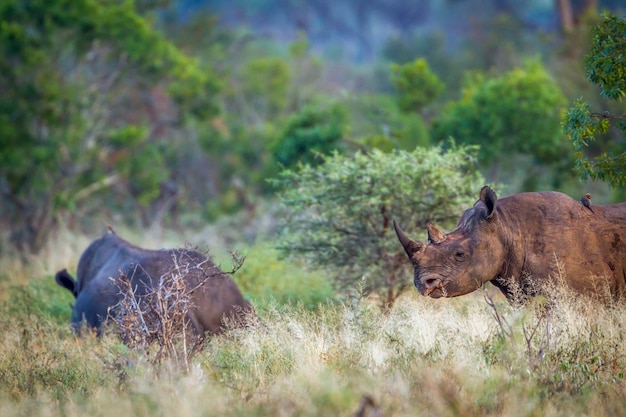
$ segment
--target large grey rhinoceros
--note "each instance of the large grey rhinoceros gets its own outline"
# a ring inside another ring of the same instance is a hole
[[[431,224],[427,224],[428,244],[413,241],[394,223],[396,233],[414,268],[414,283],[421,294],[435,298],[460,296],[474,291],[487,282],[493,282],[511,302],[519,295],[534,296],[547,281],[563,280],[574,292],[604,296],[608,294],[614,299],[624,299],[626,295],[626,203],[607,205],[594,205],[591,210],[578,201],[560,192],[534,192],[522,193],[499,199],[491,188],[486,186],[481,189],[478,201],[462,215],[456,229],[448,234],[442,233]]]
[[[189,312],[189,318],[196,332],[216,334],[222,331],[225,319],[230,318],[237,320],[244,319],[244,315],[253,313],[253,307],[244,298],[236,285],[229,276],[218,268],[205,256],[195,251],[186,249],[156,250],[147,250],[131,244],[111,231],[90,244],[79,260],[76,280],[64,269],[56,274],[56,283],[69,290],[76,297],[71,316],[71,322],[74,329],[78,330],[84,320],[91,327],[100,331],[111,310],[122,298],[119,285],[114,281],[122,275],[128,278],[137,295],[143,295],[155,289],[159,279],[170,274],[179,273],[184,277],[185,289],[190,294],[191,308]]]

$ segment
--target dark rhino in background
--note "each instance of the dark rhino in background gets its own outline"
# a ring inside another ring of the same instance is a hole
[[[141,296],[154,289],[160,278],[177,270],[185,270],[184,283],[190,294],[192,306],[189,317],[195,331],[200,334],[206,332],[213,334],[223,331],[224,319],[243,320],[247,314],[253,314],[253,307],[244,298],[236,285],[229,276],[218,268],[205,256],[195,251],[186,249],[156,250],[146,250],[131,244],[111,231],[90,244],[79,260],[76,281],[65,269],[56,273],[56,283],[69,290],[76,297],[71,316],[72,328],[79,329],[83,320],[91,327],[101,330],[101,326],[108,316],[109,312],[122,298],[119,287],[115,280],[122,276],[129,278],[137,296]]]
[[[462,215],[456,229],[448,234],[443,233],[430,224],[427,225],[428,243],[424,244],[409,239],[394,221],[394,226],[398,237],[414,267],[414,283],[421,294],[435,298],[460,296],[474,291],[490,280],[510,301],[514,301],[514,292],[521,290],[523,295],[532,296],[548,281],[562,280],[577,293],[605,295],[609,292],[613,299],[624,299],[626,295],[626,203],[593,206],[593,212],[584,207],[582,203],[558,192],[534,192],[522,193],[499,199],[491,188],[486,186],[481,189],[478,201]]]

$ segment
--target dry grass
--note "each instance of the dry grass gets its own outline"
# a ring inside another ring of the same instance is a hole
[[[234,330],[206,341],[205,349],[193,357],[187,372],[169,362],[156,364],[140,352],[130,350],[110,334],[103,338],[75,338],[69,331],[69,324],[56,318],[49,309],[34,309],[34,304],[48,302],[46,291],[27,293],[13,292],[0,314],[0,414],[4,417],[23,416],[182,416],[407,416],[426,415],[449,416],[623,416],[626,403],[626,329],[626,307],[619,305],[603,304],[562,292],[549,302],[541,297],[522,307],[512,307],[500,296],[480,292],[456,299],[432,300],[411,292],[400,298],[389,314],[382,314],[373,301],[363,300],[323,305],[312,311],[297,305],[265,305],[261,310],[262,326]],[[299,279],[295,269],[293,279]]]
[[[115,414],[133,416],[173,415],[182,416],[231,416],[354,415],[365,401],[369,406],[365,415],[406,416],[425,414],[465,416],[577,415],[612,416],[626,402],[624,376],[624,311],[610,308],[598,307],[592,316],[554,306],[550,326],[545,326],[547,316],[536,316],[534,308],[515,309],[496,301],[496,307],[509,322],[510,337],[503,338],[488,304],[475,297],[436,301],[410,296],[401,298],[390,314],[384,315],[364,301],[353,305],[328,305],[313,313],[293,305],[267,309],[261,327],[235,330],[209,341],[206,349],[196,356],[188,373],[163,364],[154,368],[147,358],[129,352],[112,338],[76,340],[65,331],[23,331],[18,323],[4,323],[3,334],[7,335],[0,351],[0,374],[4,383],[0,412],[3,416],[32,415],[100,416]],[[6,375],[13,369],[34,373],[20,385]],[[540,356],[536,350],[549,332],[551,341]],[[531,338],[527,330],[541,323]],[[54,376],[43,379],[47,368]]]

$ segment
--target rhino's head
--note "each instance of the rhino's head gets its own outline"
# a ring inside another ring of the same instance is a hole
[[[504,255],[504,246],[499,236],[496,215],[496,194],[488,187],[483,187],[480,193],[480,198],[472,208],[466,210],[455,230],[447,235],[430,224],[427,225],[429,243],[425,244],[409,239],[394,221],[396,233],[414,268],[414,284],[421,294],[435,298],[460,296],[471,292],[481,287],[484,283],[497,277],[501,269]]]

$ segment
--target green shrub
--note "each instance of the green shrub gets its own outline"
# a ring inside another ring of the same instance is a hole
[[[347,126],[347,117],[345,109],[337,103],[327,103],[319,101],[305,106],[296,113],[290,116],[282,132],[278,137],[273,145],[273,154],[275,161],[286,167],[292,167],[300,163],[308,163],[314,165],[322,161],[318,158],[318,154],[326,155],[341,148],[341,141]]]
[[[392,81],[397,91],[398,96],[397,98],[400,109],[405,112],[415,112],[420,113],[424,107],[434,102],[444,89],[444,83],[440,80],[436,74],[432,72],[428,64],[424,58],[419,58],[414,61],[400,65],[396,64],[391,64],[392,77]]]
[[[382,95],[359,95],[348,97],[347,104],[350,110],[350,135],[358,146],[366,151],[373,149],[379,149],[388,153],[395,149],[409,151],[413,151],[417,146],[426,147],[430,144],[429,128],[420,114],[413,112],[402,112],[393,97]]]
[[[528,190],[533,190],[532,184],[539,180],[535,178],[546,174],[537,171],[539,166],[553,166],[552,176],[559,180],[570,176],[571,164],[567,157],[569,153],[566,142],[560,131],[560,122],[565,102],[565,97],[557,84],[540,62],[532,61],[521,67],[492,78],[486,78],[479,76],[469,79],[460,100],[448,103],[433,122],[432,139],[438,141],[453,138],[461,143],[480,145],[479,158],[484,172],[491,167],[491,180],[499,181],[499,175],[510,174],[516,166],[513,162],[521,155],[532,156],[533,163],[524,175],[529,183]]]
[[[283,171],[278,179],[273,181],[278,188],[284,214],[282,218],[280,251],[307,261],[307,265],[326,270],[338,291],[352,291],[363,279],[365,292],[378,295],[382,307],[389,308],[403,290],[412,286],[409,264],[394,231],[393,219],[411,234],[423,234],[428,222],[450,227],[455,224],[463,210],[475,202],[477,192],[485,182],[474,163],[477,147],[451,145],[447,147],[417,148],[410,152],[402,151],[387,153],[376,150],[366,153],[359,152],[352,157],[336,154],[325,157],[319,166],[300,165],[297,169]]]

